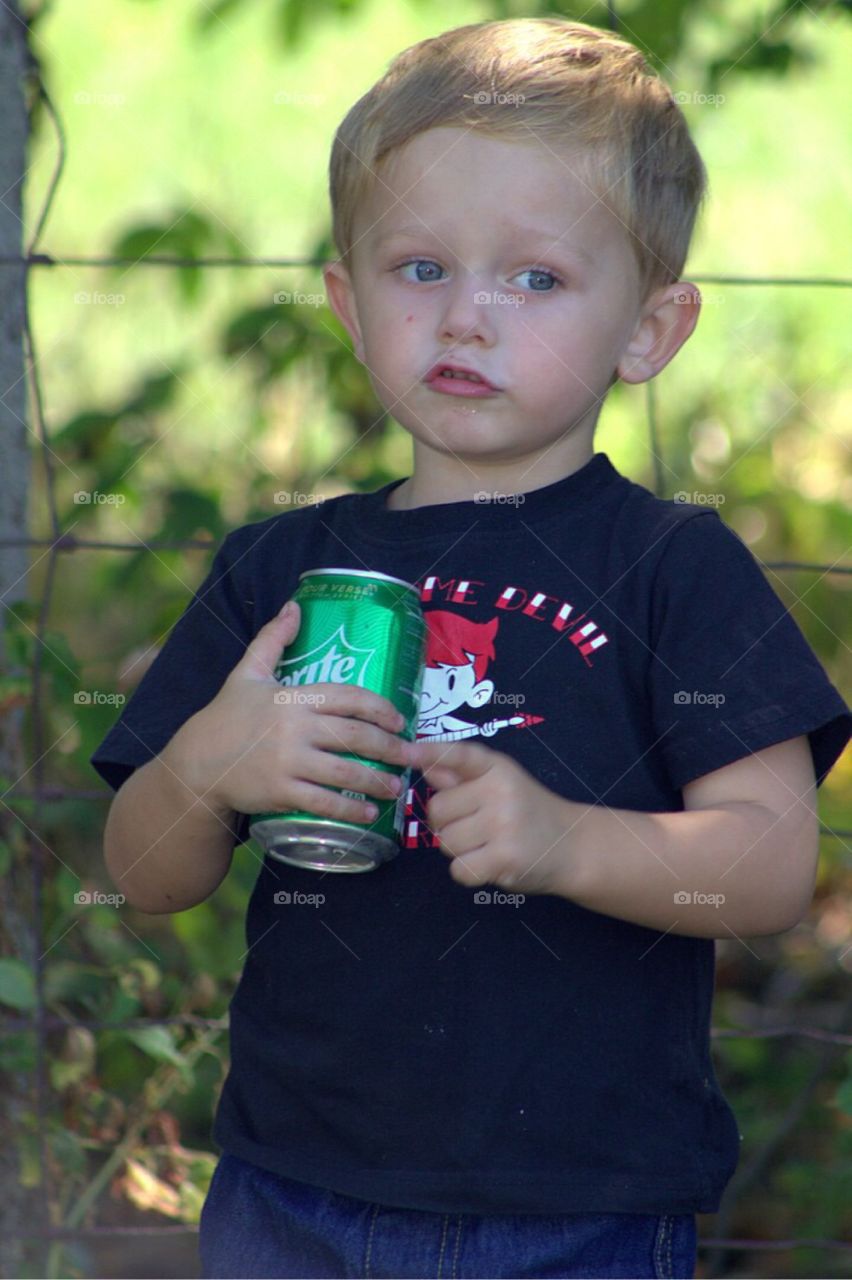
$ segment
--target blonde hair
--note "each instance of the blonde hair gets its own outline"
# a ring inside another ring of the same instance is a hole
[[[352,106],[337,130],[331,151],[329,181],[334,240],[343,263],[351,267],[355,216],[383,163],[415,136],[434,127],[468,127],[490,136],[516,141],[540,139],[554,148],[567,145],[578,158],[583,179],[621,220],[637,258],[642,298],[655,288],[681,278],[695,220],[707,188],[707,174],[683,115],[665,83],[635,46],[605,30],[558,17],[490,21],[462,26],[415,44],[396,56],[381,79]]]

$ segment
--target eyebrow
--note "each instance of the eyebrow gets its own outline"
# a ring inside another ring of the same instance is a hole
[[[556,252],[565,253],[579,259],[589,265],[593,265],[594,259],[590,253],[578,246],[568,245],[557,236],[545,229],[512,227],[508,230],[520,237],[524,237],[530,240],[547,241],[549,246]],[[380,232],[376,237],[374,243],[378,245],[390,239],[407,235],[416,236],[430,233],[430,228],[421,224],[417,225],[410,224]]]

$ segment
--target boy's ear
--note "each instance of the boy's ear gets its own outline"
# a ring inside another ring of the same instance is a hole
[[[323,276],[330,306],[348,332],[352,340],[355,353],[360,362],[364,364],[364,351],[357,311],[354,289],[349,271],[339,260],[324,265]]]
[[[701,304],[699,288],[688,281],[679,281],[655,290],[644,304],[639,321],[617,367],[616,373],[622,382],[639,383],[649,380],[664,368],[690,336],[697,322]]]

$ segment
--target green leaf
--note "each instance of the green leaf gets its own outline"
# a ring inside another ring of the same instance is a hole
[[[0,1069],[10,1076],[18,1073],[29,1074],[35,1071],[36,1063],[36,1042],[35,1033],[30,1031],[23,1031],[14,1033],[5,1033],[0,1040]]]
[[[242,0],[217,0],[217,3],[204,3],[197,11],[195,21],[197,30],[203,34],[209,31],[216,31],[222,34],[226,33],[226,28],[223,24],[223,18],[239,4]]]
[[[50,1135],[49,1140],[52,1151],[65,1177],[70,1173],[81,1174],[85,1172],[87,1165],[86,1154],[81,1138],[65,1127],[56,1127]]]
[[[166,508],[162,524],[157,534],[158,539],[180,541],[208,532],[218,539],[225,534],[225,523],[221,513],[218,495],[187,487],[178,487],[170,490],[166,496]]]
[[[11,958],[0,959],[0,1002],[14,1008],[22,1010],[35,1008],[36,1000],[35,984],[32,971],[23,961]]]
[[[186,372],[186,364],[177,364],[165,373],[152,375],[145,379],[140,390],[128,401],[121,411],[121,415],[153,413],[168,406],[173,402],[177,387],[178,376]]]
[[[116,414],[93,411],[85,411],[72,418],[56,432],[53,443],[53,447],[60,446],[69,451],[72,457],[84,461],[93,460],[106,450],[118,420]]]
[[[838,1088],[834,1098],[834,1103],[846,1114],[852,1117],[852,1075],[850,1075]]]
[[[147,1028],[131,1029],[126,1032],[126,1038],[144,1052],[158,1061],[167,1061],[177,1066],[183,1066],[183,1058],[175,1046],[172,1034],[166,1027],[160,1026]]]
[[[88,1009],[96,1009],[105,991],[111,988],[112,976],[98,966],[82,964],[76,961],[54,959],[45,968],[45,1001],[50,1005],[62,1002],[78,1002]]]

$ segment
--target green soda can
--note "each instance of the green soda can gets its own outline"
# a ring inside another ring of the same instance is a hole
[[[301,607],[301,626],[295,641],[284,649],[273,674],[282,686],[291,690],[322,682],[361,685],[388,699],[406,719],[400,736],[410,742],[415,738],[425,663],[426,627],[416,587],[406,581],[380,573],[350,569],[324,568],[302,572],[294,598]],[[397,854],[401,845],[407,785],[412,771],[345,752],[339,754],[375,769],[403,775],[405,784],[398,798],[383,799],[343,788],[333,788],[348,797],[377,804],[378,817],[363,824],[324,817],[298,810],[253,815],[249,832],[270,856],[295,866],[324,871],[355,872],[372,870]]]

